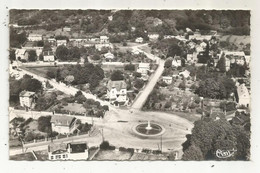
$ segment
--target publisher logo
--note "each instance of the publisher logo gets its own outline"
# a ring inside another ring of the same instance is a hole
[[[227,158],[232,157],[237,150],[234,149],[230,150],[222,150],[218,149],[216,152],[216,156],[219,158]]]

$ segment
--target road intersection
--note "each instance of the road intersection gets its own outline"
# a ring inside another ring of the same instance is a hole
[[[162,73],[164,68],[164,61],[154,55],[142,51],[138,46],[132,47],[132,48],[144,53],[149,58],[154,60],[158,63],[158,67],[142,92],[132,105],[132,107],[127,109],[117,108],[89,93],[82,92],[86,97],[99,101],[103,105],[109,105],[110,109],[103,120],[94,122],[97,129],[102,129],[105,140],[107,140],[113,145],[117,147],[122,146],[128,148],[148,148],[156,150],[160,142],[161,136],[145,138],[139,136],[133,132],[132,128],[139,123],[150,121],[158,123],[165,128],[165,132],[162,137],[163,141],[163,151],[173,150],[181,152],[182,144],[186,139],[185,135],[190,133],[193,126],[193,123],[176,115],[163,112],[144,112],[140,110],[144,104],[147,98],[153,89]],[[67,94],[74,95],[79,89],[67,86],[52,80],[47,79],[32,73],[25,70],[22,70],[21,72],[32,76],[42,82],[48,80],[53,87]],[[98,132],[95,136],[81,135],[83,136],[64,138],[55,142],[60,142],[83,141],[87,141],[90,146],[95,146],[101,143],[101,134]],[[29,150],[45,150],[50,141],[33,144],[25,144],[25,147]],[[16,150],[10,149],[10,155],[21,153],[21,149]]]

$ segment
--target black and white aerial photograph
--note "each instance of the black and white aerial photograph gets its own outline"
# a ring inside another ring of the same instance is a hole
[[[251,120],[250,116],[251,92],[250,10],[108,10],[87,10],[9,9],[9,159],[19,161],[64,161],[68,160],[103,161],[216,161],[249,161],[251,154]]]

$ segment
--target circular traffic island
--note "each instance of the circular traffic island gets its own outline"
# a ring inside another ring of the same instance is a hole
[[[154,136],[157,136],[163,134],[165,130],[161,125],[155,123],[151,123],[150,122],[146,123],[142,123],[137,125],[133,127],[133,130],[136,134],[147,137],[152,136],[150,137]]]

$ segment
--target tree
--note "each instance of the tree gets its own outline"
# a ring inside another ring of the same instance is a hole
[[[227,100],[231,95],[231,94],[236,92],[236,87],[235,82],[231,79],[225,76],[221,77],[218,79],[220,82],[222,87],[223,86],[225,88],[224,93],[225,91],[224,96]]]
[[[124,80],[124,77],[122,71],[118,70],[114,71],[113,72],[111,75],[111,80],[114,81]]]
[[[37,55],[35,50],[29,50],[28,53],[28,61],[32,62],[37,60]]]
[[[177,43],[173,44],[171,44],[168,49],[167,58],[169,56],[173,57],[176,56],[180,56],[182,51],[180,47],[179,47]]]
[[[77,91],[77,94],[76,92],[75,97],[77,97],[83,95],[81,91]]]
[[[224,150],[222,151],[235,149],[237,152],[233,157],[221,159],[223,160],[234,160],[241,159],[248,160],[248,158],[250,147],[249,136],[247,132],[240,127],[235,125],[235,126],[231,125],[227,120],[222,118],[218,120],[209,118],[203,118],[203,119],[196,121],[193,130],[192,128],[192,133],[185,143],[183,159],[186,160],[193,160],[196,158],[202,160],[217,159],[221,160],[215,156],[218,149]]]
[[[43,51],[52,51],[52,48],[50,43],[49,42],[45,42],[43,47]]]
[[[48,70],[46,74],[47,77],[51,79],[54,79],[55,77],[55,72],[52,70]]]
[[[125,65],[124,70],[133,71],[135,71],[135,65],[134,65],[130,63],[130,64]]]
[[[41,61],[45,60],[44,59],[42,52],[39,56],[39,60]]]
[[[140,89],[144,86],[144,81],[141,79],[136,79],[134,85],[135,88]]]
[[[77,47],[73,47],[69,49],[68,54],[68,59],[71,60],[76,59],[80,59],[80,49]]]
[[[193,144],[194,145],[190,145],[187,150],[186,149],[182,157],[182,160],[189,161],[197,161],[204,160],[203,154],[202,153],[199,147],[198,147]]]
[[[9,51],[9,60],[12,62],[16,60],[15,50],[13,49]]]
[[[222,56],[218,62],[216,67],[221,71],[219,72],[226,72],[226,61],[224,56]]]
[[[94,54],[96,55],[93,55],[91,59],[97,61],[101,59],[101,58],[98,54]]]
[[[43,47],[44,46],[44,42],[41,40],[42,41],[37,41],[36,46],[39,47]]]
[[[186,80],[184,79],[179,85],[178,87],[183,90],[187,89],[186,88]]]
[[[208,78],[204,81],[201,81],[198,88],[196,89],[195,93],[202,97],[210,98],[215,99],[221,99],[226,97],[226,92],[225,88],[220,82],[213,78]]]
[[[42,116],[38,118],[38,130],[42,132],[44,132],[50,134],[52,130],[51,128],[51,124],[50,119],[51,121],[51,116]]]
[[[170,59],[167,59],[165,62],[164,66],[165,68],[169,68],[172,67],[172,61],[174,60]]]
[[[142,76],[141,73],[137,72],[134,72],[133,75],[134,77],[139,78]]]
[[[109,111],[109,107],[107,105],[103,105],[105,106],[102,106],[102,109],[105,111]]]
[[[13,47],[20,48],[23,43],[27,40],[26,32],[23,32],[18,34],[16,30],[14,28],[10,27],[10,47]]]
[[[56,50],[56,55],[57,59],[64,61],[68,60],[69,58],[68,59],[69,51],[64,45],[60,45],[62,46],[58,46]]]
[[[21,90],[25,90],[35,92],[40,91],[42,88],[42,83],[36,79],[33,79],[31,76],[25,75],[24,76],[22,79],[19,80],[21,80],[20,87]]]
[[[107,150],[110,148],[110,145],[108,141],[103,141],[100,145],[100,149]]]

